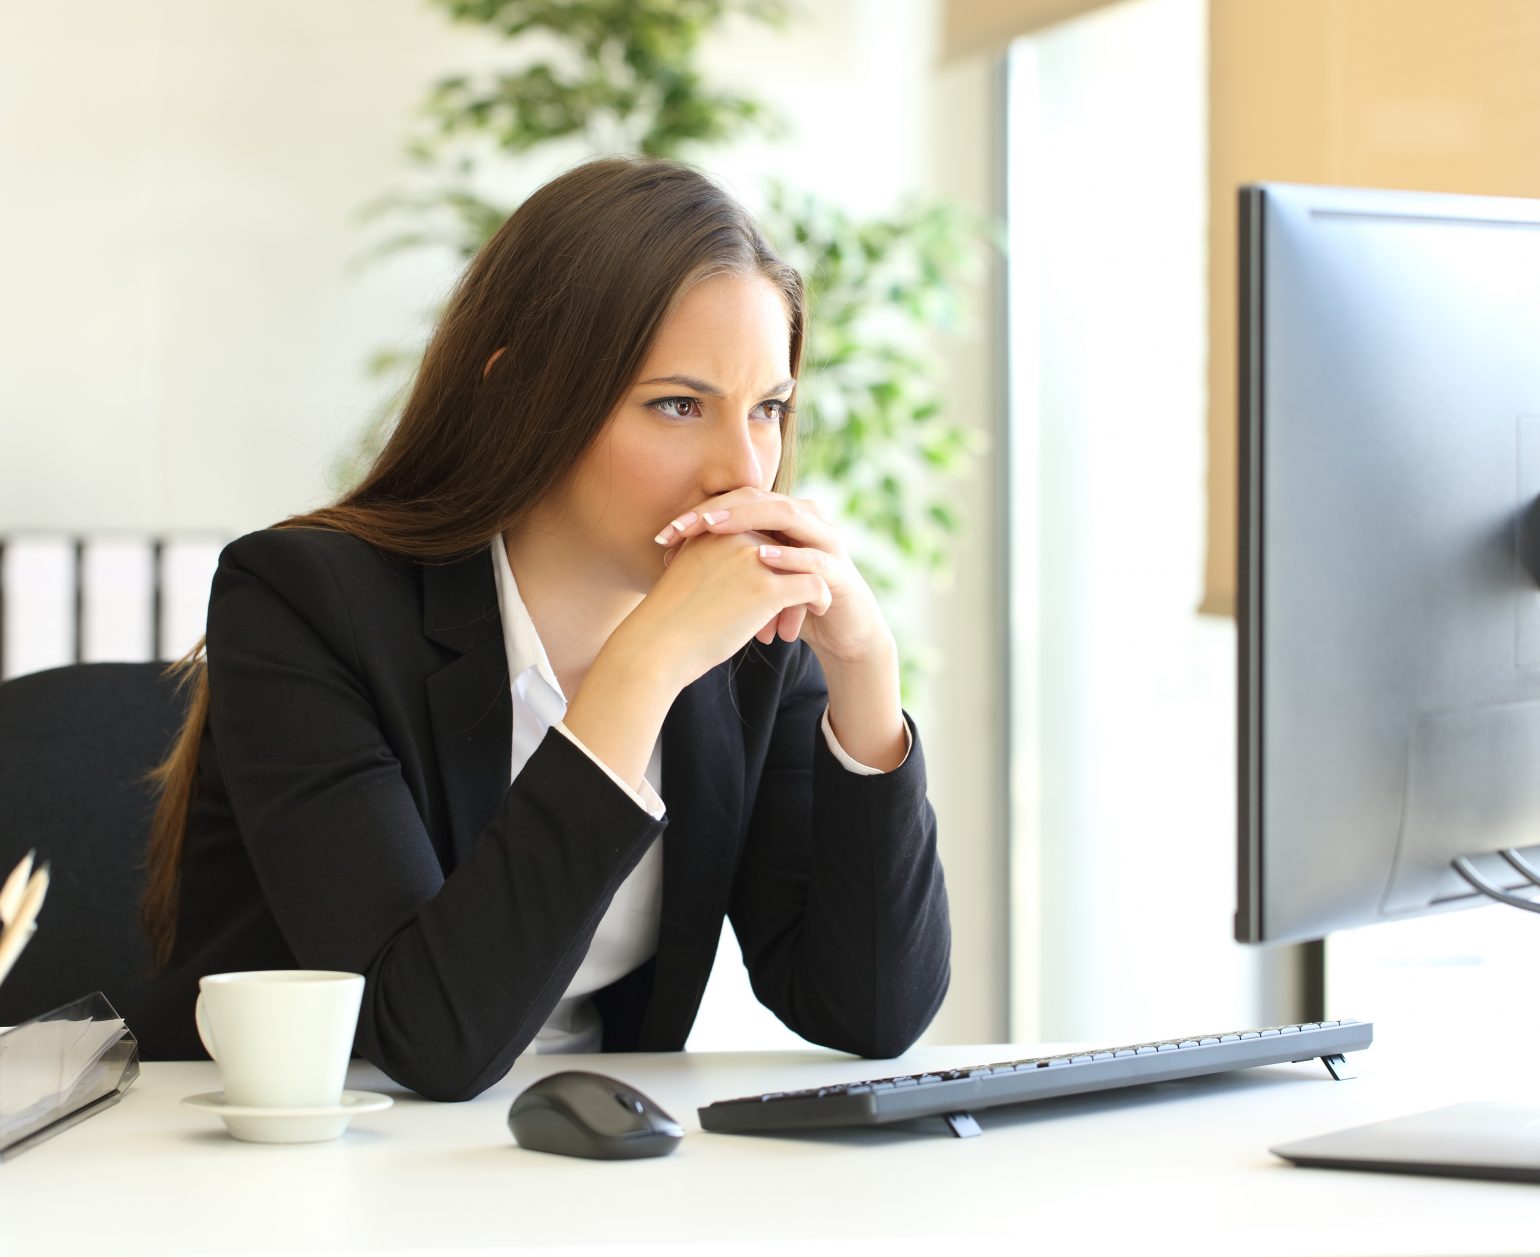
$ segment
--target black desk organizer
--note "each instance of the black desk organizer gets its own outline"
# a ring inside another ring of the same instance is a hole
[[[0,1162],[14,1156],[116,1103],[139,1073],[137,1041],[104,995],[98,991],[0,1033]]]

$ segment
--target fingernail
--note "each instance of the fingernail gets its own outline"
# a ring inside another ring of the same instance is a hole
[[[703,513],[702,517],[708,525],[714,525],[723,521],[729,518],[731,513],[728,509],[715,512],[709,512]]]
[[[655,543],[661,545],[668,545],[672,539],[672,531],[673,525],[670,525],[654,537]]]
[[[684,514],[672,521],[670,526],[676,530],[682,532],[697,519],[696,513],[692,511]]]
[[[678,551],[674,549],[668,549],[663,556],[663,563],[665,567],[669,567]]]
[[[762,558],[779,558],[782,554],[782,550],[776,546],[768,545],[761,545],[758,550]]]

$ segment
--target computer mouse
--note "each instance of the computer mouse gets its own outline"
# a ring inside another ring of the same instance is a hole
[[[658,1156],[673,1152],[683,1137],[683,1128],[649,1097],[621,1081],[593,1072],[565,1071],[549,1075],[531,1084],[512,1102],[508,1117],[509,1128],[521,1148],[590,1159],[627,1159]]]

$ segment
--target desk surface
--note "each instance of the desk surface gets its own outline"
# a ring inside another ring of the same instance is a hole
[[[341,1140],[313,1145],[250,1145],[231,1140],[214,1117],[179,1104],[181,1096],[218,1089],[209,1063],[150,1064],[119,1105],[0,1166],[0,1254],[34,1257],[60,1253],[141,1254],[520,1252],[767,1253],[935,1253],[946,1240],[965,1240],[968,1253],[1042,1251],[1221,1254],[1517,1253],[1540,1247],[1540,1187],[1291,1168],[1266,1152],[1275,1143],[1472,1098],[1522,1099],[1477,1068],[1418,1069],[1379,1044],[1351,1058],[1360,1077],[1336,1084],[1319,1064],[1290,1065],[980,1113],[983,1136],[956,1140],[938,1118],[882,1129],[766,1138],[701,1133],[695,1106],[716,1099],[903,1071],[822,1051],[524,1058],[500,1084],[468,1104],[440,1105],[416,1099],[356,1062],[348,1086],[393,1093],[394,1108],[358,1118]],[[685,1125],[687,1137],[675,1155],[639,1162],[586,1162],[529,1152],[513,1144],[504,1120],[513,1095],[546,1072],[586,1066],[623,1078],[647,1092]],[[936,1068],[1030,1055],[1024,1047],[951,1047],[914,1049],[902,1066]]]

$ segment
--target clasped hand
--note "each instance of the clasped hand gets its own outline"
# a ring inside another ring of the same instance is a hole
[[[743,488],[709,499],[671,521],[657,536],[667,570],[644,602],[653,613],[680,615],[690,625],[693,644],[711,658],[696,662],[702,672],[735,652],[752,637],[767,645],[777,634],[786,642],[804,638],[825,666],[856,664],[891,649],[891,635],[868,585],[851,561],[834,529],[815,502],[753,488]]]

